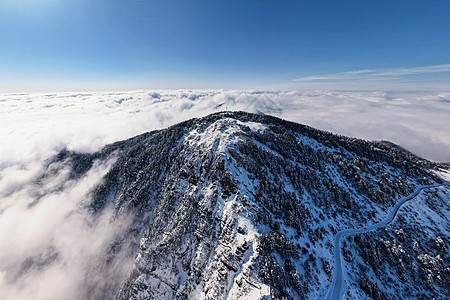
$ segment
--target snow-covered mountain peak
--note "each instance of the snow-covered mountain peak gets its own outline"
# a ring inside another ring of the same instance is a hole
[[[267,127],[267,125],[251,121],[243,122],[229,117],[225,117],[215,121],[208,125],[200,124],[186,134],[180,141],[194,147],[202,148],[203,151],[224,152],[229,147],[231,147],[241,141],[240,136],[246,135],[245,129],[249,129],[253,131],[264,131]]]
[[[189,120],[162,130],[151,132],[107,146],[101,152],[93,154],[67,153],[63,156],[81,176],[95,159],[104,159],[115,153],[117,160],[98,186],[91,191],[92,201],[86,206],[95,215],[109,207],[114,209],[114,218],[133,216],[129,230],[117,238],[108,255],[110,262],[125,246],[135,258],[131,273],[114,291],[116,299],[319,299],[326,296],[337,273],[335,243],[336,233],[348,228],[373,228],[373,230],[342,238],[342,277],[350,289],[347,296],[353,299],[378,298],[401,299],[407,296],[444,298],[448,295],[450,239],[448,228],[436,224],[449,224],[449,186],[437,186],[445,180],[434,172],[447,172],[449,166],[424,160],[389,142],[372,142],[336,135],[273,117],[239,112],[224,112]],[[392,214],[396,204],[410,195],[414,198]],[[375,226],[391,216],[396,217],[383,228]],[[416,189],[431,184],[430,188],[414,195]]]

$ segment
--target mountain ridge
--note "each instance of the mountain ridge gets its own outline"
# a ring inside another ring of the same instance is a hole
[[[133,215],[132,224],[126,234],[122,234],[110,248],[109,255],[113,258],[123,246],[135,257],[133,269],[116,293],[116,299],[217,299],[260,298],[307,299],[324,297],[331,280],[332,268],[332,238],[337,231],[349,226],[357,227],[380,220],[397,199],[408,195],[419,185],[444,182],[431,169],[439,170],[447,166],[422,159],[390,142],[371,142],[337,135],[273,117],[242,112],[221,112],[201,118],[194,119],[106,146],[102,151],[92,154],[62,153],[57,159],[73,165],[74,176],[80,176],[89,169],[93,161],[114,155],[118,158],[100,184],[90,192],[92,199],[85,206],[94,214],[112,206],[116,216]],[[377,295],[400,297],[385,290],[376,274],[361,281],[363,268],[358,265],[353,267],[357,276],[349,283],[354,290],[349,296],[356,299]],[[440,276],[442,283],[448,276],[448,255],[441,254],[442,266],[438,274],[432,272],[433,286],[427,286],[427,273],[423,284],[421,275],[413,278],[423,288],[420,292],[430,296],[438,297],[446,295],[446,288],[436,278]],[[441,229],[433,233],[439,234],[445,245],[449,245],[448,231]],[[449,190],[440,189],[438,197],[446,199]],[[362,250],[361,241],[353,239],[349,243]],[[408,263],[423,266],[417,257]],[[448,220],[448,210],[443,206],[444,214],[441,219]],[[360,252],[357,257],[369,261]]]

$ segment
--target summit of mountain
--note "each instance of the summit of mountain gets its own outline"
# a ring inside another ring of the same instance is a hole
[[[115,162],[99,184],[90,193],[90,198],[84,205],[94,216],[107,208],[113,208],[114,218],[133,216],[128,230],[116,238],[108,253],[108,262],[113,260],[123,247],[134,257],[132,271],[108,291],[92,291],[93,295],[114,295],[116,299],[281,299],[312,299],[323,298],[331,284],[334,264],[333,241],[337,232],[346,228],[363,228],[381,221],[399,199],[412,193],[420,186],[445,182],[442,175],[449,171],[448,166],[423,159],[394,144],[385,141],[373,142],[334,134],[270,116],[238,112],[221,112],[201,118],[197,118],[113,144],[94,154],[83,154],[66,151],[52,159],[71,166],[73,176],[82,176],[96,160],[114,158]],[[450,190],[446,185],[422,192],[417,198],[405,204],[392,224],[384,228],[346,238],[342,245],[345,279],[349,287],[348,296],[352,299],[403,299],[408,296],[443,299],[449,295],[450,270],[449,247]],[[102,266],[107,273],[109,262]]]

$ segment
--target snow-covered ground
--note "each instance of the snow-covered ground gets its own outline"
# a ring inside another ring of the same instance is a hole
[[[211,153],[219,157],[236,182],[240,197],[233,195],[219,200],[212,214],[222,220],[222,224],[239,227],[245,236],[238,234],[225,243],[219,242],[214,255],[216,262],[212,263],[205,278],[206,287],[203,293],[199,290],[194,298],[211,297],[222,297],[220,293],[212,294],[220,284],[226,289],[227,299],[240,299],[245,296],[256,297],[270,294],[268,286],[251,276],[252,261],[258,261],[257,249],[260,238],[271,233],[271,228],[262,224],[256,225],[252,223],[252,210],[267,210],[255,199],[260,181],[249,179],[255,177],[239,164],[235,157],[246,157],[249,153],[243,153],[237,145],[249,137],[245,138],[249,129],[255,132],[274,134],[270,126],[253,122],[243,122],[224,114],[223,118],[206,125],[202,124],[185,134],[178,142],[189,145],[188,158],[198,164],[203,153]],[[308,262],[304,261],[307,256],[289,260],[300,276],[312,272],[314,280],[307,281],[313,288],[309,289],[309,285],[303,286],[308,300],[324,297],[330,287],[328,299],[340,299],[345,291],[346,274],[350,268],[341,264],[339,244],[341,237],[359,233],[365,233],[386,225],[395,218],[396,214],[403,203],[415,197],[423,187],[410,195],[399,200],[393,208],[378,205],[374,203],[367,203],[366,197],[357,193],[347,179],[343,177],[333,164],[325,166],[326,172],[319,178],[330,177],[345,190],[365,209],[358,208],[357,216],[348,215],[344,212],[323,218],[323,209],[313,203],[315,196],[303,192],[300,203],[306,206],[314,220],[308,223],[309,232],[326,228],[322,237],[305,234],[306,230],[300,233],[289,226],[280,218],[274,218],[285,237],[300,247],[307,247],[313,258],[321,268],[316,266],[308,272]],[[315,139],[299,134],[292,138],[301,145],[319,152],[324,151],[340,157],[337,161],[353,160],[355,154],[343,148],[327,146]],[[369,164],[376,170],[376,174],[367,170],[359,174],[366,180],[375,184],[385,171],[400,178],[403,174],[382,162],[376,159]],[[276,181],[278,185],[283,187],[279,194],[289,193],[296,194],[296,190],[287,176],[276,173],[269,174],[263,182]],[[271,142],[250,141],[262,152],[260,156],[277,163],[271,156],[283,159],[282,149],[274,150],[270,148]],[[249,248],[242,257],[242,265],[237,264],[235,259],[230,260],[227,272],[224,267],[217,275],[214,270],[220,269],[220,260],[234,258],[226,253],[234,253],[247,242],[251,240]],[[211,199],[215,185],[211,184],[202,188],[203,196],[199,202],[203,211],[211,207]],[[158,277],[151,278],[144,282],[139,278],[135,279],[135,286],[156,286],[160,279],[162,272],[158,272]],[[338,233],[333,248],[334,228],[363,228],[359,230],[345,230]],[[309,168],[292,158],[288,161],[302,168]],[[405,177],[401,185],[419,184]],[[338,263],[327,273],[326,262],[334,262]],[[175,274],[172,278],[166,277],[163,282],[177,282]],[[331,270],[337,275],[330,289]],[[220,280],[220,275],[228,279],[225,285]],[[248,202],[252,203],[252,209],[244,209]],[[196,265],[201,265],[201,260],[196,257]],[[196,166],[190,170],[199,170]],[[368,210],[374,210],[368,215]],[[148,250],[150,254],[155,250]],[[243,125],[249,128],[244,130]],[[279,258],[275,253],[273,257]],[[232,150],[235,155],[230,155]]]
[[[446,182],[447,183],[422,186],[418,188],[411,194],[399,200],[396,204],[382,221],[378,223],[362,228],[348,229],[341,230],[336,234],[334,242],[334,258],[335,264],[333,273],[334,275],[332,283],[324,299],[327,300],[341,300],[347,288],[346,283],[346,275],[343,271],[341,252],[341,248],[340,246],[342,237],[358,234],[363,234],[389,225],[395,218],[402,205],[418,196],[421,191],[443,186],[448,186],[450,183]],[[434,200],[438,201],[440,200],[436,199]]]

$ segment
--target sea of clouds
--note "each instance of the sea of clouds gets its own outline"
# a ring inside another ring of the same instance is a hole
[[[268,114],[336,133],[371,140],[388,140],[398,144],[418,155],[436,161],[450,161],[450,93],[419,93],[292,91],[157,90],[152,91],[37,94],[0,94],[0,299],[80,299],[86,296],[86,287],[105,283],[98,265],[99,258],[105,255],[116,236],[127,229],[127,221],[111,222],[111,210],[94,218],[81,208],[89,192],[107,171],[113,160],[97,162],[87,175],[78,179],[70,179],[64,165],[50,167],[58,171],[36,183],[47,167],[47,159],[63,149],[85,152],[100,150],[104,145],[155,129],[160,129],[187,119],[225,110],[238,110]],[[124,254],[113,266],[117,277],[108,279],[110,283],[123,279],[130,270],[132,259]]]
[[[436,161],[450,161],[450,122],[448,117],[450,110],[450,92],[442,93],[390,93],[384,92],[266,91],[180,90],[162,90],[160,91],[139,91],[119,93],[87,93],[83,94],[67,93],[45,94],[0,94],[0,137],[1,143],[0,168],[20,162],[28,162],[45,158],[63,148],[79,151],[94,151],[109,143],[155,129],[160,129],[190,118],[204,116],[211,113],[224,110],[241,110],[269,114],[317,128],[340,134],[372,140],[388,140],[398,144],[418,155]]]

